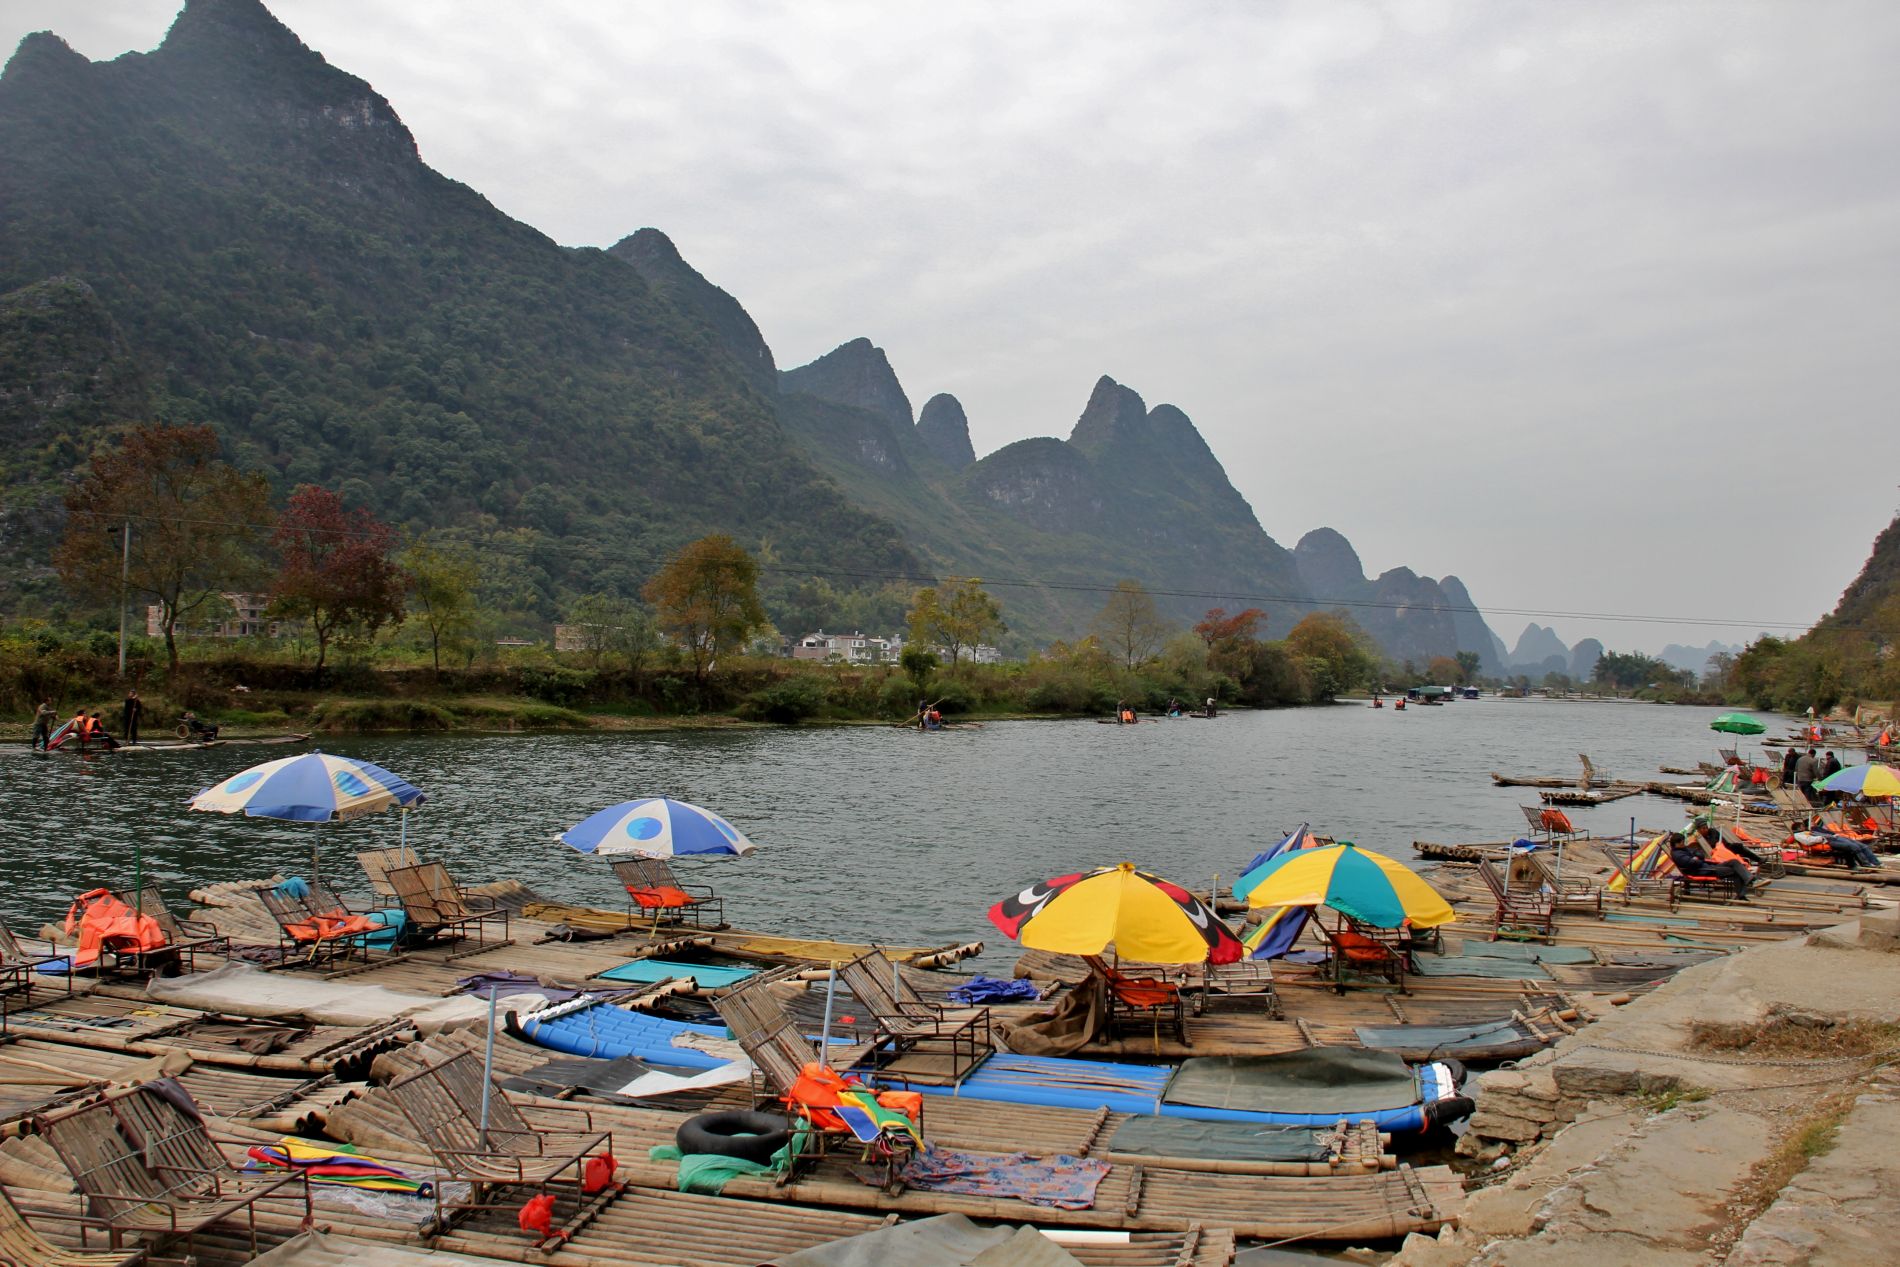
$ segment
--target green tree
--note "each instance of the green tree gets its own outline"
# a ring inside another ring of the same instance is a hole
[[[582,597],[571,606],[566,624],[577,638],[580,649],[597,668],[612,659],[618,659],[630,672],[640,673],[653,649],[655,640],[652,620],[639,604],[613,594],[597,593]]]
[[[182,618],[221,598],[221,592],[258,583],[263,578],[258,556],[259,526],[269,519],[269,486],[262,475],[244,473],[219,459],[217,434],[208,426],[175,427],[148,425],[130,429],[116,447],[97,450],[82,480],[64,496],[68,530],[53,556],[62,580],[75,592],[102,600],[119,597],[122,574],[127,595],[148,599],[157,606],[169,669],[177,671],[176,629]]]
[[[684,546],[647,584],[642,594],[653,607],[659,627],[673,638],[687,658],[703,701],[708,674],[722,655],[743,645],[750,631],[766,623],[766,615],[757,589],[758,563],[727,534],[712,534]]]
[[[1166,640],[1172,629],[1160,615],[1151,595],[1138,581],[1124,580],[1119,582],[1090,627],[1100,641],[1129,671],[1153,658]]]
[[[1311,695],[1315,702],[1323,701],[1339,691],[1352,689],[1369,682],[1379,662],[1364,632],[1348,618],[1334,612],[1316,612],[1305,617],[1290,631],[1286,640],[1289,651],[1301,662],[1311,678]]]
[[[900,665],[920,693],[926,691],[931,673],[939,666],[938,657],[925,647],[912,644],[905,646],[900,654]]]
[[[919,589],[914,596],[907,618],[911,639],[927,646],[939,646],[948,651],[953,669],[963,653],[1007,631],[999,603],[985,590],[977,578],[945,578],[938,586]]]
[[[425,537],[411,544],[401,561],[416,614],[428,633],[434,672],[439,678],[442,648],[446,642],[452,649],[465,644],[474,630],[479,569],[471,553],[459,547],[435,545]]]
[[[1478,652],[1459,650],[1454,657],[1460,668],[1460,674],[1458,680],[1461,684],[1470,684],[1477,681],[1482,662],[1481,657]]]

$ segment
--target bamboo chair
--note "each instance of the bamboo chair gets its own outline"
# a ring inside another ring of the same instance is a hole
[[[128,1267],[144,1258],[146,1252],[139,1247],[97,1251],[82,1249],[74,1250],[47,1240],[32,1226],[4,1189],[0,1187],[0,1265],[7,1267]],[[41,1214],[34,1217],[43,1220],[49,1216]],[[82,1239],[85,1225],[81,1220]]]
[[[1331,929],[1315,920],[1330,950],[1335,992],[1343,995],[1346,989],[1348,971],[1389,981],[1396,985],[1401,994],[1408,993],[1404,978],[1409,965],[1404,930],[1384,929],[1364,925],[1342,915],[1340,926]]]
[[[25,951],[18,939],[0,919],[0,1033],[5,1033],[5,1018],[8,1014],[7,1000],[15,993],[22,994],[30,1002],[35,983],[34,972],[48,965],[65,962],[65,957],[48,942],[49,954],[42,955]],[[55,974],[61,978],[65,993],[70,996],[73,992],[71,971]]]
[[[709,886],[679,882],[666,859],[632,856],[613,861],[611,868],[628,893],[628,919],[631,928],[636,907],[641,915],[650,915],[656,925],[662,920],[691,924],[701,928],[724,928],[723,901]]]
[[[1084,956],[1085,960],[1106,982],[1107,1020],[1110,1031],[1147,1024],[1151,1029],[1157,1048],[1161,1026],[1166,1022],[1182,1045],[1192,1045],[1187,1033],[1185,1000],[1180,985],[1158,978],[1128,976],[1097,956]]]
[[[926,1001],[902,976],[898,966],[875,948],[835,969],[837,979],[875,1019],[881,1036],[888,1038],[895,1054],[910,1051],[947,1057],[952,1085],[959,1084],[995,1050],[989,1007],[952,1008]]]
[[[1556,912],[1554,900],[1539,887],[1511,889],[1507,862],[1503,867],[1488,858],[1477,863],[1478,874],[1494,900],[1493,928],[1489,940],[1496,941],[1505,936],[1528,936],[1547,943],[1554,937]]]
[[[802,1165],[823,1160],[833,1139],[851,1138],[850,1131],[823,1125],[822,1118],[795,1096],[805,1066],[816,1063],[845,1076],[877,1049],[878,1039],[850,1044],[832,1044],[819,1054],[816,1043],[805,1036],[774,991],[774,985],[790,976],[790,971],[757,976],[743,985],[714,996],[712,1003],[754,1066],[753,1107],[775,1098],[805,1117],[814,1128],[801,1151],[777,1181],[780,1185],[790,1182]],[[892,1149],[897,1142],[880,1137],[883,1147],[867,1142],[862,1160],[870,1161],[880,1150],[886,1168],[885,1189],[894,1193],[899,1186],[898,1175],[908,1157]]]
[[[356,859],[366,878],[373,895],[389,904],[395,904],[397,897],[396,891],[388,876],[389,871],[415,865],[421,861],[413,848],[404,847],[362,851],[356,854]]]
[[[83,1106],[36,1118],[37,1129],[66,1165],[85,1201],[86,1213],[104,1225],[114,1250],[130,1235],[148,1235],[159,1245],[181,1237],[189,1248],[193,1235],[240,1212],[247,1214],[252,1257],[258,1253],[256,1203],[268,1199],[302,1201],[304,1229],[312,1225],[311,1197],[305,1174],[253,1175],[234,1169],[210,1135],[196,1106],[176,1083],[147,1084],[108,1094]]]
[[[279,928],[278,952],[287,963],[295,952],[304,952],[305,961],[310,964],[348,960],[358,949],[368,959],[368,939],[376,930],[344,923],[356,917],[344,902],[325,885],[314,881],[305,897],[292,897],[274,888],[258,889],[259,899]]]
[[[503,906],[464,894],[441,861],[431,861],[407,867],[391,868],[386,874],[409,924],[404,935],[415,941],[460,940],[472,933],[484,946],[487,942],[487,926],[499,920],[503,945],[508,942],[509,911]]]
[[[785,979],[784,974],[763,974],[713,997],[712,1003],[754,1066],[756,1077],[764,1082],[768,1090],[781,1095],[791,1090],[806,1063],[821,1059],[815,1042],[807,1038],[774,992],[774,984]],[[822,1062],[844,1074],[868,1057],[877,1045],[874,1040],[851,1044],[832,1044],[822,1055]],[[754,1093],[754,1105],[767,1097]]]
[[[390,1083],[388,1091],[419,1137],[451,1178],[469,1183],[471,1190],[467,1202],[445,1202],[442,1183],[434,1185],[438,1211],[500,1208],[500,1204],[483,1198],[494,1189],[530,1188],[543,1193],[555,1186],[570,1187],[560,1179],[571,1171],[571,1186],[586,1196],[572,1219],[552,1237],[564,1241],[625,1185],[611,1180],[592,1192],[586,1192],[588,1158],[598,1150],[610,1156],[614,1153],[613,1132],[595,1129],[590,1113],[569,1105],[545,1106],[580,1115],[584,1127],[577,1131],[551,1131],[534,1128],[500,1086],[484,1083],[482,1057],[470,1049]]]
[[[195,953],[200,952],[229,954],[229,938],[220,934],[211,922],[177,917],[167,906],[157,882],[146,881],[140,888],[115,891],[114,896],[126,905],[153,919],[166,939],[165,946],[149,951],[105,949],[101,955],[111,954],[114,969],[147,975],[174,963],[186,973],[195,971]]]
[[[1549,843],[1578,840],[1583,834],[1562,810],[1554,807],[1532,806],[1520,806],[1532,835],[1541,837]]]

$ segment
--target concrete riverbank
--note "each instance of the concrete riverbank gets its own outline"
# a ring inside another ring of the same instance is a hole
[[[1900,1223],[1900,1158],[1890,1144],[1900,1123],[1900,997],[1900,912],[1883,908],[1842,927],[1736,954],[1689,970],[1538,1056],[1478,1079],[1478,1111],[1460,1151],[1490,1165],[1494,1178],[1471,1196],[1458,1229],[1408,1239],[1393,1267],[1690,1267],[1818,1267],[1900,1261],[1893,1228]]]

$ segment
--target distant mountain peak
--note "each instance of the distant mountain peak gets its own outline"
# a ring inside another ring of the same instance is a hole
[[[960,470],[976,461],[969,433],[967,417],[962,405],[954,395],[939,393],[928,400],[919,413],[916,426],[919,438],[929,450],[954,470]]]
[[[169,54],[211,51],[241,51],[253,57],[290,56],[323,59],[307,47],[297,35],[274,16],[260,0],[186,0],[159,49]]]
[[[1349,541],[1337,531],[1329,527],[1320,527],[1305,533],[1293,549],[1295,563],[1302,580],[1322,607],[1329,601],[1349,598],[1366,582],[1362,561]]]
[[[1087,453],[1096,454],[1130,441],[1139,441],[1146,436],[1147,407],[1138,393],[1120,384],[1108,375],[1103,375],[1095,384],[1088,402],[1070,434],[1069,442]]]
[[[40,31],[25,35],[0,74],[0,82],[15,90],[27,91],[24,85],[37,82],[48,88],[61,81],[74,82],[90,68],[91,63],[56,34],[49,31]]]
[[[752,318],[734,297],[705,278],[685,260],[671,239],[658,228],[643,227],[609,248],[607,254],[628,264],[652,287],[686,311],[704,321],[722,343],[752,387],[769,401],[778,393],[778,377],[773,355]]]
[[[781,372],[780,380],[783,391],[810,395],[829,402],[867,410],[906,430],[914,425],[912,407],[883,349],[873,344],[868,338],[858,337],[803,366]]]

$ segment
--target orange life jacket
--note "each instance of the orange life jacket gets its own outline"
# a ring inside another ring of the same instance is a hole
[[[1124,710],[1121,714],[1121,720],[1125,723],[1132,723],[1137,721],[1133,710]]]
[[[99,888],[78,896],[69,908],[64,926],[67,935],[72,935],[77,924],[79,936],[78,950],[69,958],[73,968],[86,967],[96,962],[102,951],[129,952],[148,952],[163,949],[168,942],[155,917],[135,912],[108,889]]]

